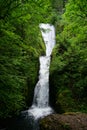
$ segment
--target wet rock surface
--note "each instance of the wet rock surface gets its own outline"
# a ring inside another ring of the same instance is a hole
[[[40,125],[40,130],[87,130],[87,114],[83,113],[66,113],[64,114],[53,114],[48,116],[41,120]]]

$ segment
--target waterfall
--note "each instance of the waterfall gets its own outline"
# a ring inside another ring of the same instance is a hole
[[[35,87],[34,94],[33,103],[31,107],[28,111],[29,115],[34,117],[35,120],[36,118],[36,120],[47,115],[51,114],[53,111],[53,110],[49,105],[49,72],[50,62],[52,50],[55,44],[55,29],[53,25],[47,24],[43,24],[43,23],[39,25],[41,32],[46,48],[46,56],[40,56],[39,60],[40,62],[39,78],[39,80],[36,85]]]

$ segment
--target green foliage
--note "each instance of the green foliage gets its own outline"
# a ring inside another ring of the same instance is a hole
[[[73,0],[69,0],[65,7],[66,0],[45,0],[16,0],[17,1],[11,0],[0,0],[0,118],[6,118],[18,113],[25,108],[29,107],[31,105],[33,94],[34,87],[36,83],[38,74],[39,64],[38,60],[39,56],[45,54],[45,46],[42,39],[39,27],[39,23],[45,23],[49,22],[55,25],[57,34],[56,38],[57,44],[53,51],[51,69],[50,81],[51,91],[51,97],[52,101],[58,109],[60,103],[60,108],[62,112],[62,107],[61,103],[63,103],[65,110],[71,110],[72,105],[77,105],[77,109],[82,111],[86,111],[87,93],[86,95],[87,87],[87,78],[86,74],[87,70],[87,45],[86,47],[87,39],[87,1],[85,0],[84,1],[78,0],[79,1]],[[54,96],[54,102],[52,97]],[[66,99],[63,98],[66,96]],[[67,105],[65,105],[66,103],[67,101]]]
[[[33,90],[37,80],[39,65],[38,59],[41,54],[42,56],[45,52],[45,46],[42,40],[42,39],[39,27],[39,23],[43,22],[47,22],[51,19],[49,19],[49,14],[46,12],[51,12],[50,0],[44,1],[46,0],[40,1],[42,0],[35,1],[37,0],[15,0],[17,1],[11,0],[0,0],[0,118],[4,118],[9,117],[18,113],[25,108],[29,107],[32,101],[33,94]]]
[[[68,0],[70,1],[66,4],[65,13],[62,15],[60,20],[56,22],[56,28],[57,34],[56,41],[57,39],[57,44],[53,52],[51,67],[51,84],[52,82],[51,88],[53,85],[56,90],[56,92],[55,101],[56,105],[61,104],[61,106],[65,105],[64,106],[65,111],[69,111],[69,109],[72,111],[83,111],[87,112],[87,93],[86,95],[87,89],[87,74],[86,76],[87,68],[87,45],[86,47],[87,39],[87,10],[86,12],[87,1],[85,0],[86,1],[77,0],[79,1],[73,0]],[[64,96],[65,90],[68,90],[69,93]],[[69,94],[73,95],[71,96],[67,95]]]

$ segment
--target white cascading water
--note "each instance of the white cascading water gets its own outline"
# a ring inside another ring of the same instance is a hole
[[[29,115],[33,116],[36,119],[38,119],[45,116],[50,114],[54,112],[53,111],[51,107],[49,105],[49,75],[50,59],[52,58],[50,58],[52,51],[53,48],[55,44],[55,29],[53,25],[47,24],[43,24],[43,23],[39,25],[42,35],[44,41],[46,46],[46,56],[42,56],[39,58],[40,64],[39,79],[38,83],[36,84],[34,94],[33,103],[31,107],[28,111]]]

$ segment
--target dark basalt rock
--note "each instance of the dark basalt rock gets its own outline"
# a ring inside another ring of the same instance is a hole
[[[53,114],[46,117],[40,121],[40,130],[87,130],[87,114],[83,113],[67,113],[63,114]]]

